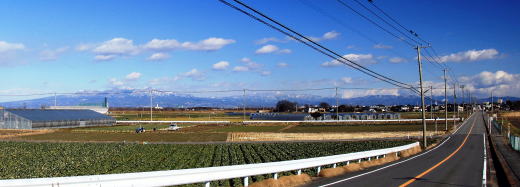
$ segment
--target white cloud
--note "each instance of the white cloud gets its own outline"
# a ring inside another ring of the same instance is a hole
[[[278,67],[283,68],[288,67],[288,64],[283,62],[281,62],[277,64]]]
[[[195,68],[187,72],[180,74],[179,77],[182,77],[191,78],[192,80],[201,81],[206,79],[206,75],[202,72],[198,70]]]
[[[325,40],[329,40],[337,38],[340,34],[340,33],[335,31],[331,31],[329,32],[325,32],[327,33],[323,34],[322,39]]]
[[[24,50],[25,49],[25,45],[21,43],[9,43],[4,41],[0,41],[0,53],[14,51],[20,50]]]
[[[398,57],[393,57],[388,60],[392,63],[401,63],[406,62],[408,61],[404,58]]]
[[[40,52],[40,60],[47,61],[52,61],[58,59],[60,55],[68,51],[69,47],[60,47],[62,48],[52,49],[47,49]]]
[[[117,57],[115,56],[117,55],[96,55],[94,58],[95,60],[100,61],[109,61]]]
[[[214,64],[213,64],[212,68],[215,70],[226,70],[229,66],[230,65],[229,62],[225,61],[221,61],[219,62],[218,62]]]
[[[157,39],[153,39],[147,43],[143,46],[145,49],[154,50],[159,50],[157,51],[166,50],[172,50],[177,49],[181,47],[181,43],[174,39],[167,39],[163,40]]]
[[[141,73],[137,72],[133,72],[131,73],[127,75],[126,75],[125,79],[126,77],[126,80],[135,80],[139,79],[142,75]]]
[[[449,54],[451,55],[441,56],[438,60],[441,62],[468,62],[493,59],[499,58],[498,57],[499,52],[495,49],[484,49],[482,50],[471,50],[455,53]]]
[[[393,47],[393,46],[381,44],[377,44],[373,46],[373,48],[378,49],[392,49]]]
[[[284,43],[288,41],[289,40],[284,40],[273,37],[269,37],[267,38],[263,38],[256,41],[255,43],[259,45],[264,44],[271,42],[275,42]]]
[[[138,53],[139,52],[139,48],[133,44],[133,41],[125,38],[114,38],[112,39],[104,42],[100,45],[94,48],[93,51],[94,53],[104,55],[134,55]]]
[[[152,55],[147,58],[147,60],[152,61],[158,61],[165,60],[169,58],[171,58],[169,57],[171,56],[166,53],[153,53]]]
[[[235,43],[236,40],[213,37],[196,42],[180,42],[174,39],[163,39],[165,40],[158,39],[154,39],[143,45],[144,49],[155,51],[168,51],[180,49],[188,50],[201,51],[213,51],[218,50],[229,44]]]
[[[96,47],[95,46],[94,44],[80,44],[76,46],[75,49],[77,51],[87,51],[92,49]]]
[[[377,62],[372,54],[348,54],[343,56],[345,58],[353,61],[359,64],[364,65],[374,64],[377,63]],[[335,59],[337,60],[328,61],[321,64],[322,67],[334,67],[344,65],[344,64],[339,61],[341,60]]]
[[[227,39],[213,37],[195,43],[189,42],[183,42],[181,46],[186,49],[191,50],[211,51],[212,51],[220,49],[229,44],[235,43],[235,40]]]
[[[263,54],[272,53],[280,49],[277,46],[273,45],[265,45],[263,46],[257,50],[256,51],[255,53],[258,54]]]
[[[249,71],[249,68],[245,66],[235,66],[233,69],[233,71],[238,72],[244,72]]]
[[[350,77],[343,77],[339,79],[342,81],[340,82],[347,84],[353,83],[353,79]]]
[[[281,54],[287,54],[293,52],[289,49],[281,49],[278,47],[274,45],[268,44],[270,45],[265,45],[258,49],[255,53],[258,54],[278,53]]]
[[[109,80],[109,84],[116,87],[123,86],[124,84],[124,82],[115,78],[110,78]]]
[[[265,76],[271,75],[271,71],[262,71],[261,70],[260,75]]]

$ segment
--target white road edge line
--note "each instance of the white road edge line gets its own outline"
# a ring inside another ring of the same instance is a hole
[[[484,153],[483,170],[482,182],[482,186],[485,187],[487,186],[487,158],[486,147],[485,132],[481,135],[483,135]]]
[[[376,172],[383,169],[397,165],[423,155],[429,153],[429,152],[434,150],[441,146],[451,138],[452,137],[449,137],[438,146],[432,149],[420,154],[407,159],[390,165],[384,167],[371,171],[364,173],[351,177],[337,181],[327,184],[319,186],[322,187],[323,187],[346,181],[349,180],[363,176],[371,173]]]
[[[440,147],[445,143],[451,138],[451,136],[449,137],[439,145],[434,148],[420,154],[407,159],[402,161],[397,162],[387,166],[374,170],[364,173],[354,176],[344,179],[340,180],[330,183],[322,185],[319,186],[322,187],[323,187],[332,185],[346,181],[353,179],[369,174],[385,169],[399,164],[403,163],[421,156],[426,154]],[[468,122],[470,118],[467,119],[467,120],[463,122],[463,123],[452,135],[454,134],[463,126]]]

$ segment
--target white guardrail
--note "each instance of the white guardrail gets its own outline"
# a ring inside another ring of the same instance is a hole
[[[274,174],[275,179],[277,179],[277,173],[288,171],[297,171],[300,175],[302,169],[317,167],[318,173],[322,166],[329,165],[345,162],[353,161],[357,162],[364,158],[378,157],[391,153],[396,153],[419,145],[419,142],[410,144],[396,147],[367,151],[337,155],[296,160],[285,161],[264,163],[201,168],[174,170],[116,174],[63,177],[47,178],[21,179],[0,180],[0,187],[22,187],[57,186],[61,187],[66,186],[99,186],[103,187],[108,186],[166,186],[199,183],[203,183],[208,187],[210,186],[210,181],[215,181],[236,178],[244,178],[244,186],[248,186],[248,177],[253,176],[267,174]]]

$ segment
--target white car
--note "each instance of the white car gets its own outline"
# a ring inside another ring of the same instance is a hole
[[[182,127],[180,127],[176,124],[170,124],[170,125],[167,130],[171,131],[175,131],[181,128]]]

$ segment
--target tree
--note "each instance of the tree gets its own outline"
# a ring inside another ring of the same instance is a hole
[[[276,105],[276,111],[279,112],[288,112],[295,111],[296,105],[298,103],[287,101],[289,100],[280,100],[282,101],[278,101]]]
[[[320,108],[323,108],[328,109],[332,107],[328,104],[329,103],[324,102],[321,102],[319,105]]]
[[[319,120],[317,119],[322,116],[322,114],[318,112],[313,112],[315,113],[311,113],[311,118],[312,116],[315,120]]]
[[[353,106],[347,105],[341,105],[338,107],[338,111],[341,112],[354,112],[355,108]]]

